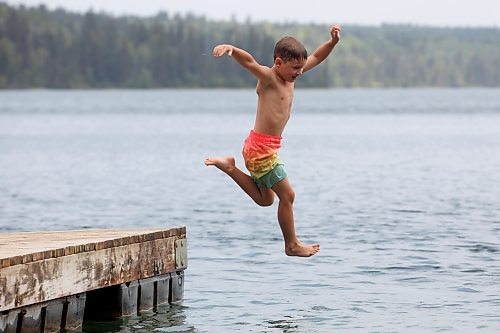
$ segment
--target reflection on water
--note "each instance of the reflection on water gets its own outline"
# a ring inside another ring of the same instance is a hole
[[[157,332],[180,333],[194,333],[199,331],[189,324],[186,315],[187,308],[181,305],[160,305],[154,310],[142,312],[140,315],[136,316],[125,317],[114,321],[104,322],[95,322],[85,321],[82,331],[88,333],[120,332],[124,333],[129,332],[144,333]]]
[[[297,323],[290,317],[291,318],[287,318],[276,320],[268,320],[267,323],[265,331],[291,333],[299,332],[299,327]]]

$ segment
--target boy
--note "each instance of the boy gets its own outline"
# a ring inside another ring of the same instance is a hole
[[[213,165],[231,177],[258,205],[265,206],[272,205],[275,192],[279,199],[278,212],[278,219],[285,243],[285,253],[290,256],[298,256],[307,257],[315,254],[321,249],[319,244],[304,244],[299,241],[295,232],[293,212],[294,191],[288,179],[287,174],[280,161],[277,152],[281,145],[281,137],[290,115],[294,91],[294,82],[297,77],[319,64],[328,56],[340,39],[340,25],[334,25],[330,32],[331,38],[320,46],[309,58],[307,52],[302,44],[292,37],[284,37],[276,44],[274,54],[274,63],[272,68],[261,65],[247,52],[234,46],[225,44],[216,46],[213,51],[213,56],[217,58],[226,54],[234,59],[258,79],[256,90],[258,97],[257,113],[254,128],[246,139],[244,144],[243,153],[245,164],[251,175],[249,176],[236,167],[234,157],[213,157],[205,159],[205,166]]]

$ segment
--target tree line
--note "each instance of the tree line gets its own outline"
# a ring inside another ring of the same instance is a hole
[[[257,22],[215,21],[201,16],[160,13],[153,17],[115,16],[91,11],[81,14],[59,9],[50,11],[43,5],[36,7],[12,6],[0,2],[0,88],[108,88],[211,87],[253,87],[256,80],[227,57],[215,60],[211,55],[212,48],[219,43],[234,44],[247,50],[261,63],[270,66],[273,62],[272,54],[276,40],[286,35],[294,36],[303,42],[310,53],[329,37],[330,25]],[[343,26],[341,42],[327,60],[298,81],[300,87],[394,87],[479,86],[500,87],[500,28],[443,28],[400,25],[362,26]]]

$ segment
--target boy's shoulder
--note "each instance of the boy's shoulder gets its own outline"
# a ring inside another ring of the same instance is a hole
[[[274,72],[272,68],[265,65],[260,65],[260,74],[261,75],[257,76],[258,81],[257,82],[257,86],[261,85],[268,86],[273,84],[276,78]]]

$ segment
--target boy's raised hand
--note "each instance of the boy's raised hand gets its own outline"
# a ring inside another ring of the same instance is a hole
[[[229,57],[232,57],[232,55],[234,48],[232,45],[226,44],[220,44],[222,45],[217,45],[214,49],[212,54],[213,54],[214,57],[220,57],[227,53]]]
[[[340,32],[341,30],[340,25],[336,24],[331,28],[331,30],[330,32],[333,42],[336,43],[340,40]]]

